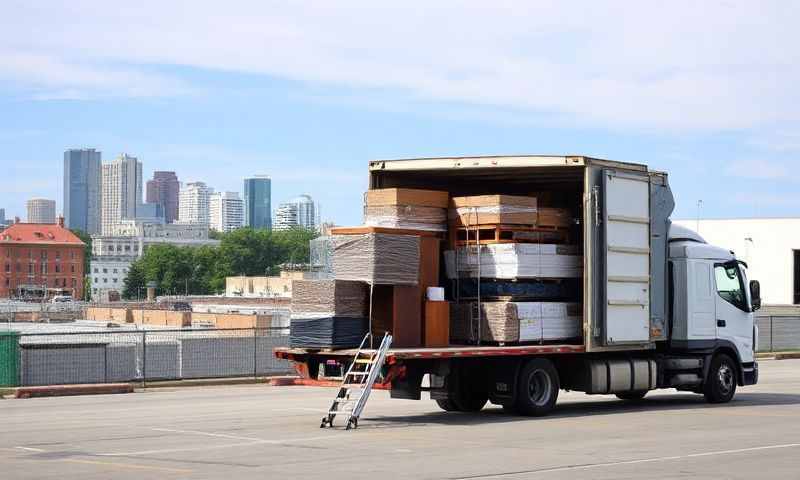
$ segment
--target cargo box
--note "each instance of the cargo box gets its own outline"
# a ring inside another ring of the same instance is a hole
[[[370,207],[379,206],[387,206],[408,205],[447,208],[448,206],[449,193],[445,191],[402,188],[387,188],[385,189],[374,189],[366,192],[366,206]]]

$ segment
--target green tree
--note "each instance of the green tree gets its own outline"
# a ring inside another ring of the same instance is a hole
[[[140,289],[146,287],[146,280],[142,265],[141,259],[140,259],[133,262],[130,267],[127,275],[124,281],[122,294],[123,298],[131,300],[139,298]]]

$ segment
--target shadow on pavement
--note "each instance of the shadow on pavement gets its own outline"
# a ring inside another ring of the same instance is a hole
[[[558,404],[553,412],[546,417],[539,418],[527,417],[506,413],[500,408],[489,404],[483,411],[476,413],[465,413],[437,411],[422,414],[389,416],[364,416],[358,429],[381,428],[394,428],[427,424],[450,425],[469,425],[529,421],[538,421],[562,418],[585,417],[633,412],[683,410],[714,408],[714,409],[772,405],[800,405],[800,395],[779,393],[737,393],[733,401],[727,404],[715,405],[706,403],[702,395],[680,393],[673,395],[648,398],[638,402],[632,402],[620,400],[610,400],[590,401],[581,401]]]

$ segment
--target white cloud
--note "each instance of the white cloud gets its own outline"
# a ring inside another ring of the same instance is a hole
[[[47,59],[32,66],[17,61],[0,70],[0,75],[69,95],[108,93],[138,95],[182,91],[182,82],[173,76],[152,73],[153,66],[183,66],[267,75],[314,85],[397,92],[424,101],[441,101],[520,110],[563,123],[640,130],[718,130],[751,128],[799,120],[800,49],[789,47],[800,43],[800,4],[793,2],[671,2],[662,4],[643,2],[588,2],[577,6],[568,2],[404,2],[395,6],[363,0],[309,3],[258,2],[213,2],[209,0],[188,3],[146,1],[128,5],[96,1],[72,2],[19,2],[4,9],[4,17],[14,19],[0,33],[0,50],[25,58]]]
[[[752,159],[747,160],[737,160],[730,163],[727,169],[727,174],[736,177],[747,179],[772,180],[797,180],[797,175],[793,173],[793,169],[790,163],[778,160]]]

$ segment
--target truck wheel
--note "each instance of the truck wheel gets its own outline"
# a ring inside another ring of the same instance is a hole
[[[634,391],[622,392],[616,393],[617,398],[628,401],[639,401],[643,399],[649,391],[643,390],[640,391]]]
[[[543,358],[531,359],[520,372],[516,391],[516,409],[520,414],[530,416],[543,416],[547,414],[554,408],[560,388],[558,374],[551,361]]]
[[[737,373],[736,366],[732,359],[726,354],[718,354],[712,360],[708,374],[703,387],[703,392],[707,402],[712,403],[727,403],[732,399],[735,393],[737,385]]]

